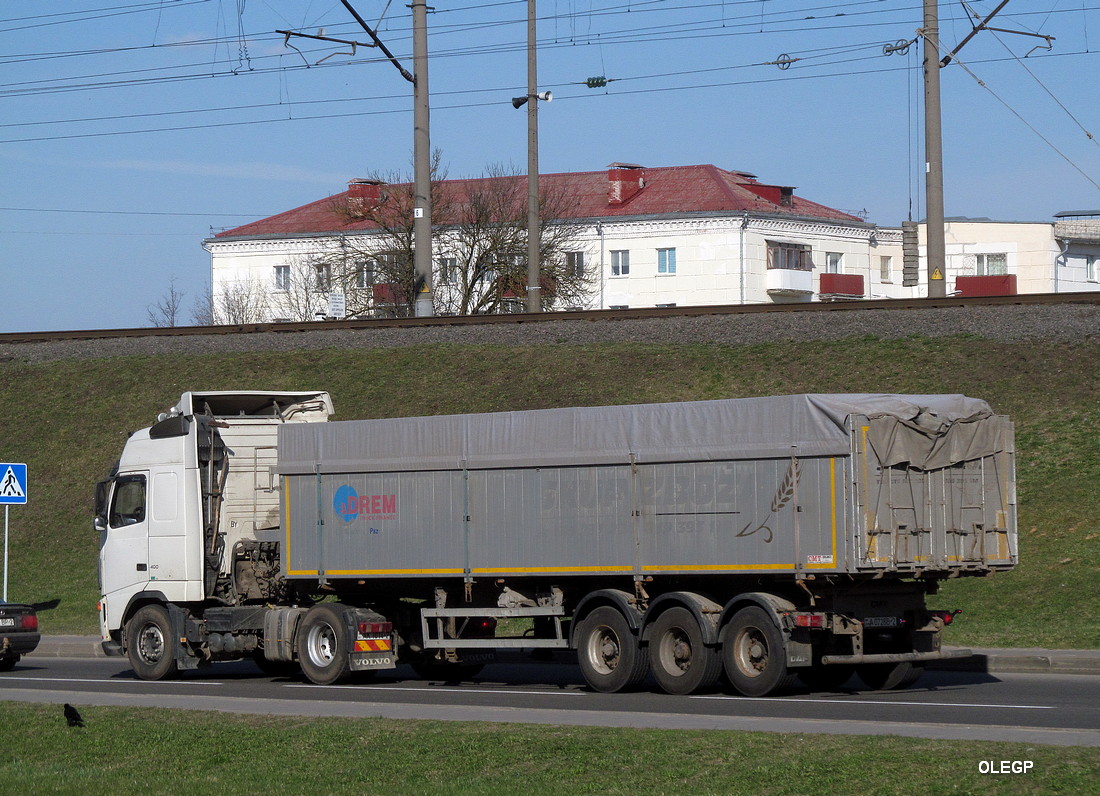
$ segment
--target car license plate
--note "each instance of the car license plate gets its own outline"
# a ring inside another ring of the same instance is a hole
[[[0,627],[16,627],[16,619],[13,617],[0,617]]]
[[[889,616],[881,617],[869,617],[864,620],[864,627],[895,627],[898,625],[898,621],[896,617]]]

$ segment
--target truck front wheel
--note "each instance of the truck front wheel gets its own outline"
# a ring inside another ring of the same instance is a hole
[[[126,625],[127,653],[130,664],[138,677],[144,680],[156,680],[175,679],[180,673],[175,659],[174,636],[168,611],[164,606],[157,604],[149,604],[139,609]]]
[[[579,666],[588,685],[595,690],[606,693],[618,692],[636,685],[643,680],[648,670],[648,651],[642,648],[623,615],[617,609],[607,606],[597,608],[581,621],[576,632]]]
[[[727,625],[722,648],[722,658],[725,671],[734,688],[744,696],[759,697],[790,687],[793,683],[794,677],[788,673],[786,662],[786,647],[782,633],[768,613],[758,606],[749,606],[738,611]]]
[[[348,633],[343,613],[337,606],[322,604],[310,609],[299,623],[297,634],[297,651],[302,671],[311,682],[326,685],[341,682],[348,679],[351,673],[350,664]]]

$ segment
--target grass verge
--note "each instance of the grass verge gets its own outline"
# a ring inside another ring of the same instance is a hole
[[[149,709],[84,707],[85,729],[67,728],[59,706],[0,703],[0,726],[21,729],[6,733],[4,756],[0,756],[0,778],[5,792],[124,796],[128,794],[330,794],[368,792],[435,794],[638,794],[728,794],[732,796],[959,794],[1074,794],[1080,796],[1100,793],[1100,749],[986,742],[961,742],[892,737],[831,736],[722,731],[684,731],[454,723],[376,719],[297,719]],[[1031,761],[1034,767],[1026,774],[981,774],[980,762]]]

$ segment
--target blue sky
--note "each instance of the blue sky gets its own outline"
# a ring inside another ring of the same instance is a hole
[[[0,280],[0,331],[139,327],[173,282],[185,295],[185,322],[209,280],[209,258],[200,243],[213,232],[341,192],[350,178],[411,170],[412,88],[376,51],[297,39],[289,49],[275,30],[289,29],[360,41],[368,40],[338,0],[57,0],[48,4],[3,3],[0,19],[5,84],[0,87]],[[752,172],[763,182],[796,186],[800,195],[889,226],[923,214],[920,45],[903,54],[883,55],[883,45],[913,39],[922,20],[920,0],[538,0],[540,89],[554,91],[553,103],[540,105],[540,163],[542,172],[601,170],[614,160],[658,166],[705,163]],[[1011,0],[992,26],[1055,38],[986,31],[967,44],[956,63],[942,71],[946,214],[1044,222],[1062,210],[1100,209],[1100,144],[1085,133],[1100,137],[1100,0]],[[435,5],[429,20],[432,139],[451,177],[477,176],[491,163],[526,169],[526,115],[509,104],[526,86],[526,1],[458,0]],[[405,3],[355,0],[355,7],[411,71],[410,13]],[[972,29],[962,3],[940,2],[941,38],[951,48]],[[986,0],[968,4],[983,17],[999,4]],[[607,76],[606,88],[590,89],[586,78]]]

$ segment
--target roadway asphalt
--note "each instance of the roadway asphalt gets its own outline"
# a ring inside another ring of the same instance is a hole
[[[1100,650],[1058,650],[1034,648],[972,648],[973,654],[970,658],[950,659],[930,664],[929,668],[944,670],[997,673],[1019,673],[1100,674]],[[105,657],[96,636],[51,635],[44,636],[32,656],[71,657]]]

